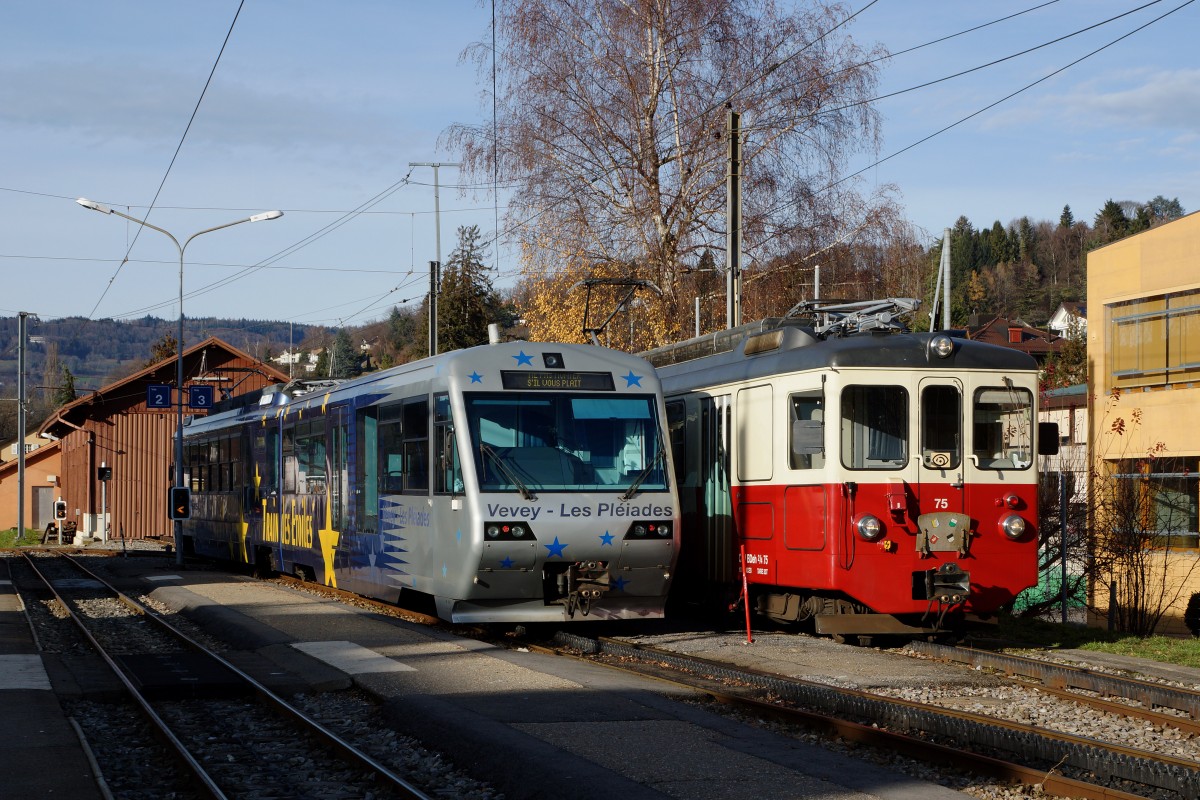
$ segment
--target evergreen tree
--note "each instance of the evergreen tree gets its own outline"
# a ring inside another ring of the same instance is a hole
[[[1069,205],[1064,205],[1062,213],[1060,217],[1059,224],[1061,228],[1069,229],[1074,225],[1075,221]]]
[[[1110,198],[1096,215],[1094,222],[1094,228],[1097,244],[1102,245],[1116,241],[1126,236],[1129,228],[1129,220],[1120,204]]]
[[[1178,199],[1168,200],[1161,195],[1157,195],[1146,204],[1151,214],[1156,221],[1169,221],[1184,216],[1185,212]]]
[[[361,371],[357,354],[349,333],[345,328],[340,328],[336,336],[329,357],[328,374],[330,378],[339,379],[345,379],[357,374]]]
[[[490,282],[487,268],[482,261],[483,245],[478,226],[472,225],[458,228],[458,245],[451,254],[443,270],[438,303],[438,346],[442,352],[484,344],[488,339],[487,327],[489,323],[497,321],[497,312],[500,302]]]
[[[67,404],[77,399],[74,376],[66,363],[60,363],[60,376],[52,397],[53,403],[56,408]]]

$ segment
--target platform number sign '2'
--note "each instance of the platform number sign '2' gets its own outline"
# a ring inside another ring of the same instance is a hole
[[[153,384],[147,386],[147,408],[154,409],[158,409],[171,408],[171,387],[168,385]]]

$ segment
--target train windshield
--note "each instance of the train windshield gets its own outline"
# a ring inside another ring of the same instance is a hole
[[[468,435],[481,492],[550,491],[624,491],[634,486],[641,492],[665,491],[667,466],[653,395],[549,395],[539,392],[508,392],[504,393],[464,393]]]

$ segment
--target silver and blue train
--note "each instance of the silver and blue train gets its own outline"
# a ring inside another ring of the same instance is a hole
[[[323,584],[390,602],[410,594],[433,598],[438,616],[453,622],[501,623],[662,617],[679,547],[679,503],[670,475],[670,455],[661,387],[651,366],[637,357],[595,346],[512,342],[451,352],[303,393],[291,385],[241,397],[185,424],[184,476],[193,501],[180,546],[197,554],[244,563],[263,571],[293,573]]]

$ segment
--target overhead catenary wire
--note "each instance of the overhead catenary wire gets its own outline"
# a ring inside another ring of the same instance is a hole
[[[153,210],[154,205],[162,191],[197,115],[235,26],[244,4],[245,0],[241,0],[208,76],[166,170],[162,178],[145,216],[147,219]],[[144,221],[138,228],[133,239],[129,244],[124,257],[87,317],[93,317],[97,309],[108,293],[137,242],[144,225]]]

